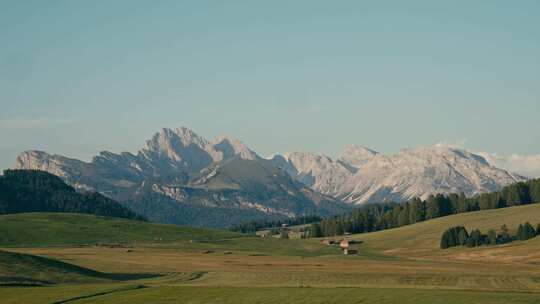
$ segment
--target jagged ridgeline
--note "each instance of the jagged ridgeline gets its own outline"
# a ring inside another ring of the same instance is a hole
[[[426,200],[432,194],[464,193],[466,197],[498,190],[507,185],[527,179],[496,167],[481,156],[458,148],[441,145],[404,150],[394,155],[385,155],[361,146],[349,145],[337,159],[306,152],[294,152],[267,158],[262,157],[238,140],[224,135],[209,141],[186,127],[173,129],[165,128],[154,134],[137,153],[123,152],[119,154],[103,151],[88,162],[35,150],[23,151],[16,159],[15,168],[44,170],[58,176],[75,188],[99,192],[155,222],[207,227],[223,228],[252,221],[283,221],[293,218],[316,215],[324,218],[350,211],[354,205],[370,203],[403,202],[416,197]]]
[[[60,212],[83,213],[105,216],[144,220],[144,218],[113,200],[102,195],[96,192],[78,192],[73,188],[62,181],[59,177],[43,171],[35,170],[5,170],[3,176],[0,176],[0,214],[8,214],[30,212]]]

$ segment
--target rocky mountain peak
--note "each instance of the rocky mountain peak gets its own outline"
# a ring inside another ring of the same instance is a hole
[[[222,153],[224,159],[230,159],[234,158],[250,160],[260,159],[260,157],[253,151],[247,147],[244,143],[239,140],[235,138],[230,137],[226,135],[220,135],[212,141],[214,148]]]
[[[306,185],[324,194],[331,195],[336,195],[341,184],[342,184],[352,176],[352,172],[345,166],[338,162],[333,161],[330,157],[306,152],[293,152],[282,155],[276,155],[270,160],[274,165],[282,169],[294,178]]]
[[[358,169],[375,156],[379,154],[379,153],[375,151],[365,147],[351,144],[345,146],[344,150],[338,158],[338,160],[346,165],[355,169]]]
[[[504,186],[524,179],[504,170],[491,166],[483,157],[456,147],[439,145],[435,145],[403,150],[396,154],[387,156],[377,155],[363,165],[361,169],[339,189],[344,200],[354,203],[393,201],[403,201],[416,196],[424,198],[431,194],[440,193],[446,194],[462,192],[469,195],[497,190]]]

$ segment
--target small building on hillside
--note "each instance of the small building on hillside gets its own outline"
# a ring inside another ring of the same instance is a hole
[[[348,239],[344,238],[346,239],[341,240],[340,244],[339,244],[343,251],[344,255],[355,254],[359,253],[358,252],[357,250],[351,249],[350,244],[351,246],[351,242]]]
[[[280,233],[280,238],[285,239],[289,239],[289,234],[291,231],[287,224],[282,224],[282,228],[281,226],[279,233]]]
[[[339,244],[343,251],[345,255],[348,254],[348,250],[350,246],[349,241],[346,239],[342,239],[344,240],[341,240],[340,244]]]

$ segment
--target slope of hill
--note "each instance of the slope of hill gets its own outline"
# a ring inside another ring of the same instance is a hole
[[[441,236],[445,230],[451,227],[461,225],[469,230],[480,229],[484,234],[490,229],[498,230],[505,223],[513,234],[519,225],[528,221],[536,226],[540,221],[540,204],[525,205],[500,209],[478,211],[448,216],[397,228],[375,232],[353,235],[352,238],[363,242],[359,249],[366,252],[395,256],[419,258],[434,257],[449,259],[460,259],[485,261],[491,259],[495,261],[534,263],[540,263],[540,238],[534,238],[525,242],[518,241],[503,245],[491,246],[483,246],[474,248],[460,247],[444,250],[439,249]]]
[[[134,229],[139,236],[133,239],[142,241],[128,250],[111,246],[60,246],[8,248],[13,251],[49,257],[100,271],[119,273],[135,271],[161,273],[160,277],[128,283],[147,287],[134,290],[119,290],[127,283],[87,284],[67,284],[45,288],[25,288],[21,294],[21,288],[2,288],[2,300],[7,303],[51,303],[73,298],[82,303],[176,303],[180,299],[188,299],[194,303],[209,303],[217,299],[225,303],[250,303],[257,301],[264,303],[302,302],[327,303],[337,300],[344,303],[369,302],[394,303],[536,303],[540,289],[538,255],[540,244],[537,239],[489,247],[439,249],[438,241],[443,230],[451,226],[464,223],[467,228],[479,227],[483,230],[506,223],[512,229],[518,223],[539,218],[539,204],[456,215],[380,232],[351,236],[364,242],[352,245],[359,250],[359,256],[343,256],[337,246],[325,246],[316,239],[288,240],[245,237],[196,242],[189,242],[188,236],[179,238],[178,242],[172,237],[165,243],[157,243],[150,237],[140,236],[150,232],[155,224],[114,219],[123,227],[134,225],[142,229]],[[45,225],[69,226],[69,229],[49,228],[48,232],[59,238],[73,230],[86,229],[86,218],[102,218],[85,215],[73,215],[72,219],[55,218]],[[35,213],[33,219],[24,219],[27,213],[0,217],[0,223],[4,222],[6,217],[15,217],[8,225],[25,233],[43,234],[30,226],[39,221]],[[210,230],[195,229],[203,235],[207,235]],[[69,238],[81,237],[80,233]]]
[[[0,176],[0,214],[5,214],[27,212],[68,212],[83,213],[119,217],[142,220],[143,218],[135,213],[116,202],[98,193],[93,192],[85,193],[80,193],[65,183],[58,177],[47,172],[34,170],[5,170],[3,176]]]
[[[4,285],[13,286],[36,286],[64,283],[93,283],[108,282],[116,280],[124,280],[150,277],[153,275],[135,274],[109,274],[78,266],[68,263],[44,257],[0,250],[0,286]]]
[[[5,247],[14,246],[31,246],[81,244],[135,243],[153,243],[196,240],[211,240],[242,237],[241,234],[221,230],[203,229],[162,224],[158,224],[117,218],[105,217],[82,214],[58,213],[25,213],[21,214],[0,215],[0,245]]]

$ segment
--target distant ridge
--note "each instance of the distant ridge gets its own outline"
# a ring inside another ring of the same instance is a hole
[[[316,190],[352,204],[391,202],[402,202],[417,196],[424,199],[433,194],[463,193],[467,196],[496,191],[507,185],[526,180],[524,177],[493,166],[481,156],[456,147],[437,144],[438,145],[403,150],[396,154],[387,156],[366,148],[352,145],[347,146],[341,156],[336,161],[329,158],[309,153],[289,153],[282,156],[278,155],[272,159],[275,165],[284,169],[295,178]]]
[[[59,212],[82,213],[131,219],[144,220],[144,217],[141,216],[121,205],[113,200],[95,192],[90,192],[80,193],[62,181],[59,177],[43,171],[33,170],[5,170],[3,176],[0,176],[0,214],[26,213],[29,212]]]

